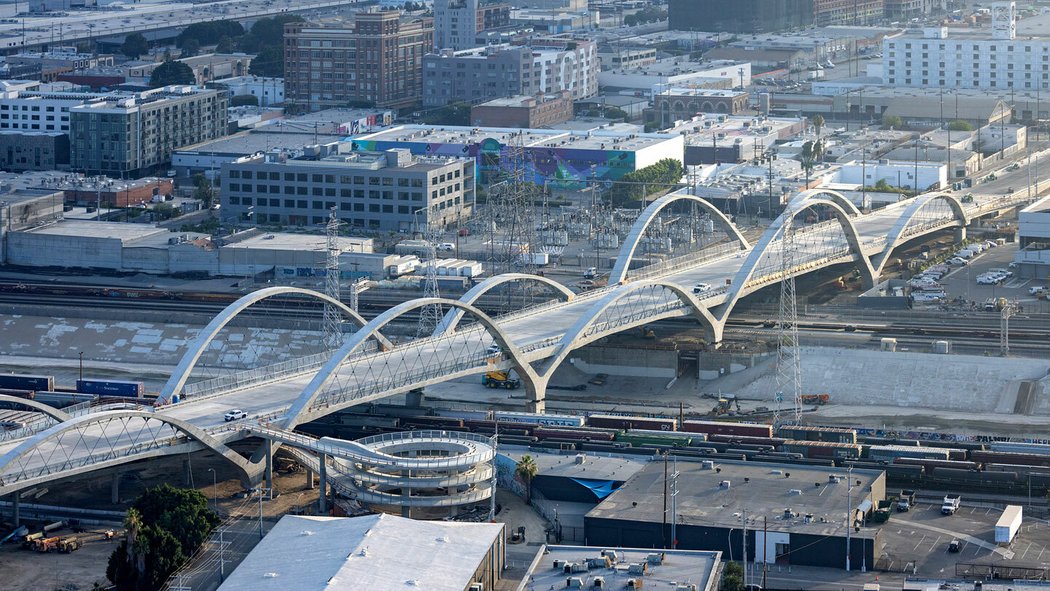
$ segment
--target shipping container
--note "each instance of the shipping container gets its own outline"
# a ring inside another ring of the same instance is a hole
[[[815,441],[786,441],[782,446],[781,451],[791,453],[800,453],[809,458],[825,458],[856,459],[861,457],[862,446],[855,444]]]
[[[39,391],[52,391],[55,389],[54,376],[34,375],[6,374],[0,374],[0,388],[6,388],[18,390]]]
[[[991,451],[1001,452],[1024,453],[1050,456],[1050,445],[1043,444],[1027,443],[1003,442],[995,442],[988,445]]]
[[[505,422],[550,426],[575,427],[580,427],[584,425],[584,421],[583,417],[569,415],[524,413],[498,411],[493,413],[493,417],[496,421]]]
[[[635,447],[649,446],[664,447],[682,447],[689,446],[693,439],[687,434],[681,434],[674,432],[669,432],[650,430],[637,430],[633,429],[622,433],[617,434],[615,438],[617,442],[627,443]]]
[[[627,416],[600,414],[592,414],[587,417],[587,425],[593,427],[617,429],[617,430],[640,429],[663,431],[676,431],[677,420],[672,418]]]
[[[548,427],[538,427],[533,430],[533,435],[544,440],[548,439],[578,441],[613,441],[615,438],[615,433],[604,431],[596,431],[580,429],[573,430],[552,428]]]
[[[945,460],[907,457],[900,457],[894,459],[892,463],[898,465],[920,465],[925,467],[929,470],[938,467],[959,469],[966,470],[978,470],[980,465],[974,462],[968,461]]]
[[[898,458],[912,458],[949,460],[949,453],[948,449],[917,446],[884,445],[886,446],[869,446],[867,449],[867,457],[872,460],[877,461],[884,461],[891,462]]]
[[[143,397],[145,393],[143,382],[138,382],[115,380],[110,380],[78,379],[76,382],[76,388],[79,393],[92,394],[102,397],[120,397],[139,398]]]
[[[1002,545],[1007,545],[1011,543],[1022,525],[1023,519],[1023,510],[1022,506],[1016,505],[1008,505],[1004,510],[997,522],[995,528],[995,543]]]
[[[70,392],[36,392],[34,396],[35,400],[42,403],[59,408],[62,408],[76,404],[93,402],[98,399],[98,396],[91,394],[86,394]]]
[[[771,438],[773,437],[773,429],[771,425],[751,423],[742,423],[719,421],[687,420],[682,423],[682,431],[712,434],[729,435],[736,435]]]
[[[788,440],[780,437],[758,437],[739,435],[728,435],[712,434],[707,436],[709,441],[729,443],[741,443],[757,445],[766,445],[778,447]]]
[[[464,410],[442,409],[434,409],[433,413],[435,416],[477,420],[492,420],[492,411],[478,410]]]
[[[778,436],[786,439],[798,441],[826,441],[831,442],[857,444],[857,434],[855,430],[850,429],[827,427],[796,425],[798,426],[781,426],[778,431]]]

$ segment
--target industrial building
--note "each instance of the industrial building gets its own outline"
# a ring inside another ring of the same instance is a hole
[[[399,11],[357,12],[351,28],[338,28],[291,22],[285,26],[285,86],[286,100],[290,106],[310,111],[362,102],[385,108],[397,109],[416,105],[422,97],[422,57],[434,47],[434,24],[431,18],[402,17]],[[318,59],[314,52],[331,54],[330,59]]]
[[[471,110],[471,123],[476,126],[521,128],[525,129],[550,126],[565,122],[573,117],[573,103],[570,93],[563,91],[559,93],[530,96],[521,95],[497,99],[473,106]]]
[[[722,564],[720,552],[677,550],[663,550],[655,552],[651,549],[626,548],[604,549],[598,547],[549,545],[543,547],[527,573],[525,580],[530,581],[531,589],[542,590],[553,588],[559,589],[575,585],[574,579],[579,579],[581,589],[632,589],[644,589],[662,589],[680,591],[714,591],[718,589]]]
[[[231,97],[236,96],[255,96],[261,108],[283,103],[285,99],[284,82],[283,78],[273,77],[263,77],[251,75],[229,77],[211,82],[209,86],[223,88],[229,92]]]
[[[1018,234],[1019,250],[1014,260],[1017,264],[1017,273],[1020,277],[1042,279],[1050,276],[1050,195],[1040,199],[1020,210],[1018,214]]]
[[[413,588],[429,591],[464,591],[495,589],[500,580],[505,561],[504,523],[466,523],[414,520],[383,514],[375,514],[350,518],[337,518],[285,515],[263,538],[219,587],[219,591],[262,591],[295,589],[299,591],[318,591],[385,590]]]
[[[743,556],[745,542],[748,561],[807,566],[863,568],[873,566],[881,551],[879,530],[860,526],[865,515],[886,498],[885,474],[881,471],[795,465],[758,464],[742,461],[696,461],[679,458],[667,472],[662,462],[651,462],[585,516],[587,545],[607,548],[630,547],[671,548],[673,522],[676,549],[719,551],[724,555]],[[676,491],[674,511],[664,514],[664,495]],[[665,475],[678,473],[677,477],[665,482]]]
[[[16,187],[8,183],[0,183],[0,263],[6,262],[8,246],[8,233],[59,219],[63,215],[64,203],[64,194],[61,190],[46,188],[38,189],[34,188]]]
[[[476,158],[479,182],[484,182],[521,163],[507,161],[507,154],[513,146],[519,145],[523,148],[527,180],[542,185],[547,182],[550,186],[580,186],[585,179],[617,180],[625,174],[653,164],[666,157],[682,161],[684,144],[682,135],[662,134],[628,134],[590,131],[582,132],[555,130],[406,125],[352,137],[355,150],[381,151],[405,147],[414,154]]]
[[[471,216],[475,200],[474,160],[466,157],[435,155],[414,155],[407,149],[388,149],[381,152],[353,151],[351,142],[333,142],[328,144],[306,146],[301,151],[253,155],[223,164],[221,175],[221,202],[224,215],[255,223],[300,226],[325,224],[332,209],[340,219],[354,227],[401,232],[411,232],[432,223],[443,227]]]
[[[687,117],[684,121],[675,121],[664,133],[682,135],[685,143],[684,159],[686,165],[737,163],[762,157],[771,148],[779,142],[792,138],[805,131],[807,124],[805,118],[751,117],[704,114]]]
[[[70,108],[70,167],[91,174],[104,174],[117,177],[138,176],[166,165],[175,149],[226,135],[228,98],[226,92],[189,86],[167,86],[129,96],[109,97]]]
[[[748,108],[749,93],[745,91],[687,88],[665,88],[653,97],[652,119],[659,121],[661,127],[672,126],[676,120],[689,119],[701,113],[709,113],[737,115]]]
[[[642,67],[626,69],[613,69],[600,72],[597,79],[603,88],[610,90],[635,90],[654,96],[670,88],[697,87],[701,88],[720,87],[732,88],[751,85],[752,69],[750,62],[724,61],[692,62],[682,58],[668,58]]]

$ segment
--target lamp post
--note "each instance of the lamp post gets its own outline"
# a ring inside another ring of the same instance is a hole
[[[847,572],[851,571],[851,535],[853,515],[851,491],[852,493],[852,465],[850,465],[847,470],[847,511],[846,534],[846,548],[845,569]]]
[[[217,477],[216,472],[214,468],[209,468],[208,471],[212,474],[213,478],[213,485],[212,496],[213,508],[217,513]]]
[[[84,352],[80,350],[79,355],[79,378],[82,382],[83,378],[83,360]]]

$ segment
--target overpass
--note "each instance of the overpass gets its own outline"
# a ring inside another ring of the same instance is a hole
[[[949,193],[929,193],[864,214],[840,193],[812,189],[796,196],[753,245],[711,204],[684,191],[665,195],[644,210],[628,233],[611,272],[608,287],[576,294],[546,277],[520,274],[498,275],[481,282],[459,299],[422,298],[399,304],[367,322],[351,310],[339,307],[347,321],[360,327],[336,351],[197,382],[188,382],[199,359],[225,325],[246,309],[269,298],[294,293],[341,307],[318,293],[289,287],[267,288],[242,297],[217,316],[189,347],[153,408],[105,408],[63,416],[56,413],[0,442],[0,495],[35,487],[47,482],[137,460],[207,449],[228,459],[246,482],[261,479],[272,450],[270,442],[247,460],[228,445],[253,436],[252,426],[263,425],[286,432],[336,411],[441,382],[498,369],[514,369],[526,386],[528,411],[543,412],[546,388],[553,374],[572,351],[608,335],[669,318],[694,316],[711,344],[720,342],[727,319],[741,298],[780,281],[786,273],[795,276],[839,264],[855,264],[867,287],[876,282],[900,244],[952,227],[961,240],[970,221],[1013,207],[1025,201],[1024,191],[964,203]],[[664,216],[685,208],[690,219],[702,216],[724,231],[725,240],[694,253],[633,269],[649,228]],[[518,284],[538,284],[553,292],[553,300],[493,318],[476,306],[478,298],[495,289]],[[435,304],[447,311],[432,336],[394,343],[383,335],[383,328],[400,318]],[[793,268],[784,270],[779,247],[785,231],[794,228]],[[222,415],[230,408],[244,408],[249,418],[227,424]],[[699,282],[711,287],[694,291]]]

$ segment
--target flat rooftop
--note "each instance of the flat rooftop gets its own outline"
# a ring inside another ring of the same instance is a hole
[[[524,107],[526,102],[535,101],[537,106],[561,98],[559,95],[553,94],[539,96],[519,95],[498,98],[476,105],[478,107]]]
[[[597,568],[575,575],[565,575],[562,568],[553,569],[554,560],[579,563],[591,558],[600,558],[602,548],[581,546],[546,546],[527,576],[530,582],[530,588],[539,591],[551,588],[564,589],[567,576],[579,576],[585,579],[585,588],[590,588],[596,575],[605,578],[605,588],[617,590],[626,588],[628,579],[635,579],[639,577],[628,573],[628,565],[634,563],[645,563],[653,550],[616,548],[616,562],[612,568]],[[644,577],[645,588],[673,590],[676,584],[695,584],[699,591],[718,589],[718,575],[722,552],[673,550],[662,550],[663,559],[661,564],[650,564],[647,573]]]
[[[318,134],[303,132],[284,132],[270,124],[264,128],[244,132],[224,138],[184,147],[175,151],[176,154],[194,153],[203,155],[226,156],[237,157],[275,150],[296,150],[308,145],[338,141],[344,138],[344,134]]]
[[[466,145],[480,143],[489,138],[505,144],[520,140],[524,147],[560,147],[581,150],[601,149],[602,144],[612,149],[611,143],[614,139],[619,142],[616,149],[621,151],[638,150],[677,139],[672,134],[627,134],[595,131],[577,132],[565,130],[494,128],[414,125],[405,125],[351,137],[355,141],[371,141],[458,144]]]
[[[323,252],[327,250],[326,236],[314,234],[276,233],[267,233],[228,243],[223,248],[244,249],[314,251]],[[338,237],[338,246],[341,252],[372,252],[373,241],[369,238],[343,237]]]
[[[834,535],[844,531],[847,512],[847,497],[846,470],[832,467],[812,468],[800,465],[782,465],[732,461],[715,461],[713,469],[705,469],[702,461],[686,460],[679,458],[676,467],[679,472],[677,505],[680,524],[728,528],[739,527],[745,509],[749,519],[767,517],[769,530],[822,535]],[[664,468],[662,461],[648,464],[588,514],[587,519],[612,519],[632,521],[661,522],[663,518]],[[857,505],[869,487],[882,477],[882,471],[854,469],[851,477],[861,485],[854,487],[853,504]],[[829,474],[840,477],[838,482],[830,482]],[[785,518],[785,509],[793,512],[790,518]],[[811,521],[806,524],[806,515],[811,516]]]
[[[133,224],[113,222],[80,220],[62,220],[55,223],[26,230],[24,232],[42,235],[48,235],[68,237],[79,237],[109,239],[118,239],[124,242],[136,241],[162,234],[171,234],[168,229],[142,224]]]
[[[694,74],[722,68],[733,68],[730,76],[737,77],[738,73],[735,68],[744,65],[750,65],[747,61],[724,60],[704,62],[696,62],[681,58],[668,58],[651,64],[623,69],[613,69],[602,73],[607,74],[615,74],[665,76]]]
[[[316,517],[287,515],[278,522],[219,588],[220,591],[283,591],[293,588],[299,591],[388,590],[410,588],[432,591],[464,591],[478,567],[504,529],[503,524],[450,522],[414,520],[383,514],[349,518]]]
[[[524,455],[531,455],[537,465],[539,475],[557,477],[626,481],[648,464],[648,458],[641,456],[602,456],[580,453],[584,458],[583,463],[577,463],[577,454],[563,455],[552,453],[540,453],[530,450],[517,450],[501,445],[500,453],[511,458],[516,462]]]

